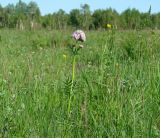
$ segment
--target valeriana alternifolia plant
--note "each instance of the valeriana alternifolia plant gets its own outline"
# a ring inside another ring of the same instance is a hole
[[[83,47],[82,43],[86,41],[86,36],[84,32],[84,31],[81,30],[77,30],[72,33],[72,37],[75,41],[74,45],[73,43],[71,47],[73,55],[77,55],[79,50],[82,48],[83,48]]]
[[[75,41],[75,43],[71,45],[72,55],[73,55],[72,62],[72,79],[70,91],[70,95],[68,103],[68,113],[70,116],[70,111],[71,103],[73,95],[73,86],[75,78],[75,73],[76,61],[76,57],[78,54],[78,53],[80,50],[81,49],[85,46],[82,45],[82,43],[86,41],[86,36],[84,32],[85,31],[79,30],[77,30],[73,32],[72,37]]]

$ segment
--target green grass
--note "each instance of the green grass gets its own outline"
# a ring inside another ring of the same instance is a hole
[[[154,32],[148,31],[119,31],[113,32],[109,31],[99,32],[100,31],[87,32],[87,40],[84,49],[81,50],[77,58],[76,66],[75,81],[73,89],[73,97],[71,103],[71,114],[68,116],[68,103],[70,95],[70,91],[72,72],[72,56],[69,51],[68,45],[73,43],[70,37],[72,31],[37,31],[31,32],[27,31],[5,30],[0,30],[0,101],[0,138],[53,138],[64,137],[68,138],[75,137],[89,138],[87,137],[120,138],[156,138],[160,137],[160,34],[158,31]],[[66,61],[63,57],[64,53],[67,56]]]

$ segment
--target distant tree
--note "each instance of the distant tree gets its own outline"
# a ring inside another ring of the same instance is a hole
[[[68,15],[64,10],[60,9],[59,11],[52,14],[41,16],[41,13],[37,3],[32,1],[27,4],[21,0],[19,0],[15,5],[11,4],[6,5],[8,6],[2,7],[0,4],[0,27],[16,28],[16,27],[23,30],[24,28],[28,29],[30,27],[31,29],[35,29],[41,27],[53,29],[66,29],[72,27],[79,29],[77,28],[87,29],[85,30],[92,29],[105,29],[107,24],[112,24],[113,27],[116,27],[124,29],[151,29],[149,28],[156,29],[160,29],[160,13],[156,13],[152,14],[152,7],[150,6],[147,12],[143,13],[141,11],[141,13],[136,9],[127,9],[120,14],[115,10],[111,8],[105,9],[100,9],[96,10],[93,12],[91,12],[90,8],[91,7],[87,4],[80,5],[80,9],[72,9]]]
[[[158,14],[153,14],[151,15],[151,19],[152,23],[151,23],[152,25],[152,29],[160,29],[160,13],[156,13]]]
[[[4,27],[5,23],[4,16],[3,12],[4,14],[4,10],[2,6],[0,4],[0,27]]]
[[[75,9],[71,10],[69,19],[70,21],[70,25],[74,27],[79,28],[81,25],[82,27],[82,15],[80,10],[78,9]]]
[[[151,17],[152,25],[152,29],[157,29],[158,27],[158,18],[157,14],[153,14]]]
[[[41,16],[40,10],[37,4],[38,3],[36,3],[32,1],[27,5],[27,12],[26,10],[29,20],[30,24],[30,28],[33,29],[36,27],[36,23],[40,21],[40,14]]]
[[[52,30],[54,26],[53,25],[53,18],[52,14],[50,14],[43,16],[41,19],[41,21],[42,27],[47,28],[51,28]]]
[[[151,27],[152,21],[151,23],[151,18],[150,18],[148,13],[141,13],[140,18],[141,16],[141,20],[140,25],[142,29],[149,28]]]
[[[31,19],[35,18],[39,18],[40,14],[41,16],[40,10],[36,2],[31,1],[27,6],[27,14],[31,17],[33,18]]]
[[[106,24],[106,15],[105,10],[102,10],[98,9],[100,10],[95,10],[92,16],[93,18],[93,23],[96,29],[101,28],[105,25],[103,24]]]
[[[4,9],[5,13],[4,11],[5,21],[6,26],[10,28],[14,28],[16,25],[15,9],[15,6],[12,4],[8,4]]]
[[[152,14],[151,16],[152,9],[151,5],[150,5],[147,16],[147,25],[148,27],[152,27],[152,23],[151,18]]]
[[[121,26],[126,29],[128,28],[129,29],[135,29],[140,28],[141,16],[139,11],[135,9],[128,9],[124,11],[121,15]]]
[[[54,22],[55,20],[56,29],[66,29],[67,27],[68,20],[68,16],[65,12],[65,11],[61,9],[56,13],[54,15],[54,20],[55,18]]]
[[[15,10],[18,15],[22,15],[23,16],[27,14],[27,4],[23,2],[20,0],[19,1],[16,5],[15,8]]]
[[[117,27],[119,23],[119,14],[116,12],[117,11],[110,8],[109,9],[103,10],[95,10],[92,16],[93,16],[93,23],[95,27],[95,28],[99,29],[97,28],[106,28],[107,24],[113,24],[111,25]]]
[[[119,21],[119,14],[115,11],[117,10],[114,10],[111,8],[107,9],[105,11],[106,18],[104,19],[106,20],[104,25],[102,26],[106,27],[107,24],[111,24],[113,27],[117,28]]]
[[[91,25],[92,27],[92,18],[90,8],[91,7],[87,4],[83,4],[85,5],[81,5],[81,8],[82,18],[83,16],[82,21],[82,26],[83,28],[88,30],[90,27]]]
[[[27,18],[27,4],[23,2],[20,0],[19,1],[16,5],[15,8],[17,20],[17,26],[16,24],[17,28],[18,28],[22,30],[24,29],[24,22]]]

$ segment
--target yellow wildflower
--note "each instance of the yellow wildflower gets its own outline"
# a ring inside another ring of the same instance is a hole
[[[111,24],[107,24],[107,28],[112,28],[112,25]]]
[[[64,54],[63,53],[63,58],[66,59],[68,57]]]

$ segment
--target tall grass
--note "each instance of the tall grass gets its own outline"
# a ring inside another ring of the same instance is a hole
[[[1,39],[0,44],[0,133],[0,137],[5,138],[40,138],[63,137],[102,137],[106,138],[115,137],[121,138],[135,137],[145,137],[156,138],[160,137],[160,47],[160,32],[143,31],[109,32],[87,32],[87,40],[84,48],[77,57],[76,72],[74,80],[72,103],[70,109],[70,117],[68,117],[68,102],[71,84],[72,64],[72,58],[69,53],[68,46],[73,42],[70,38],[71,32],[43,31],[37,31],[31,32],[27,31],[5,30],[0,30]],[[64,53],[67,59],[62,58]]]

